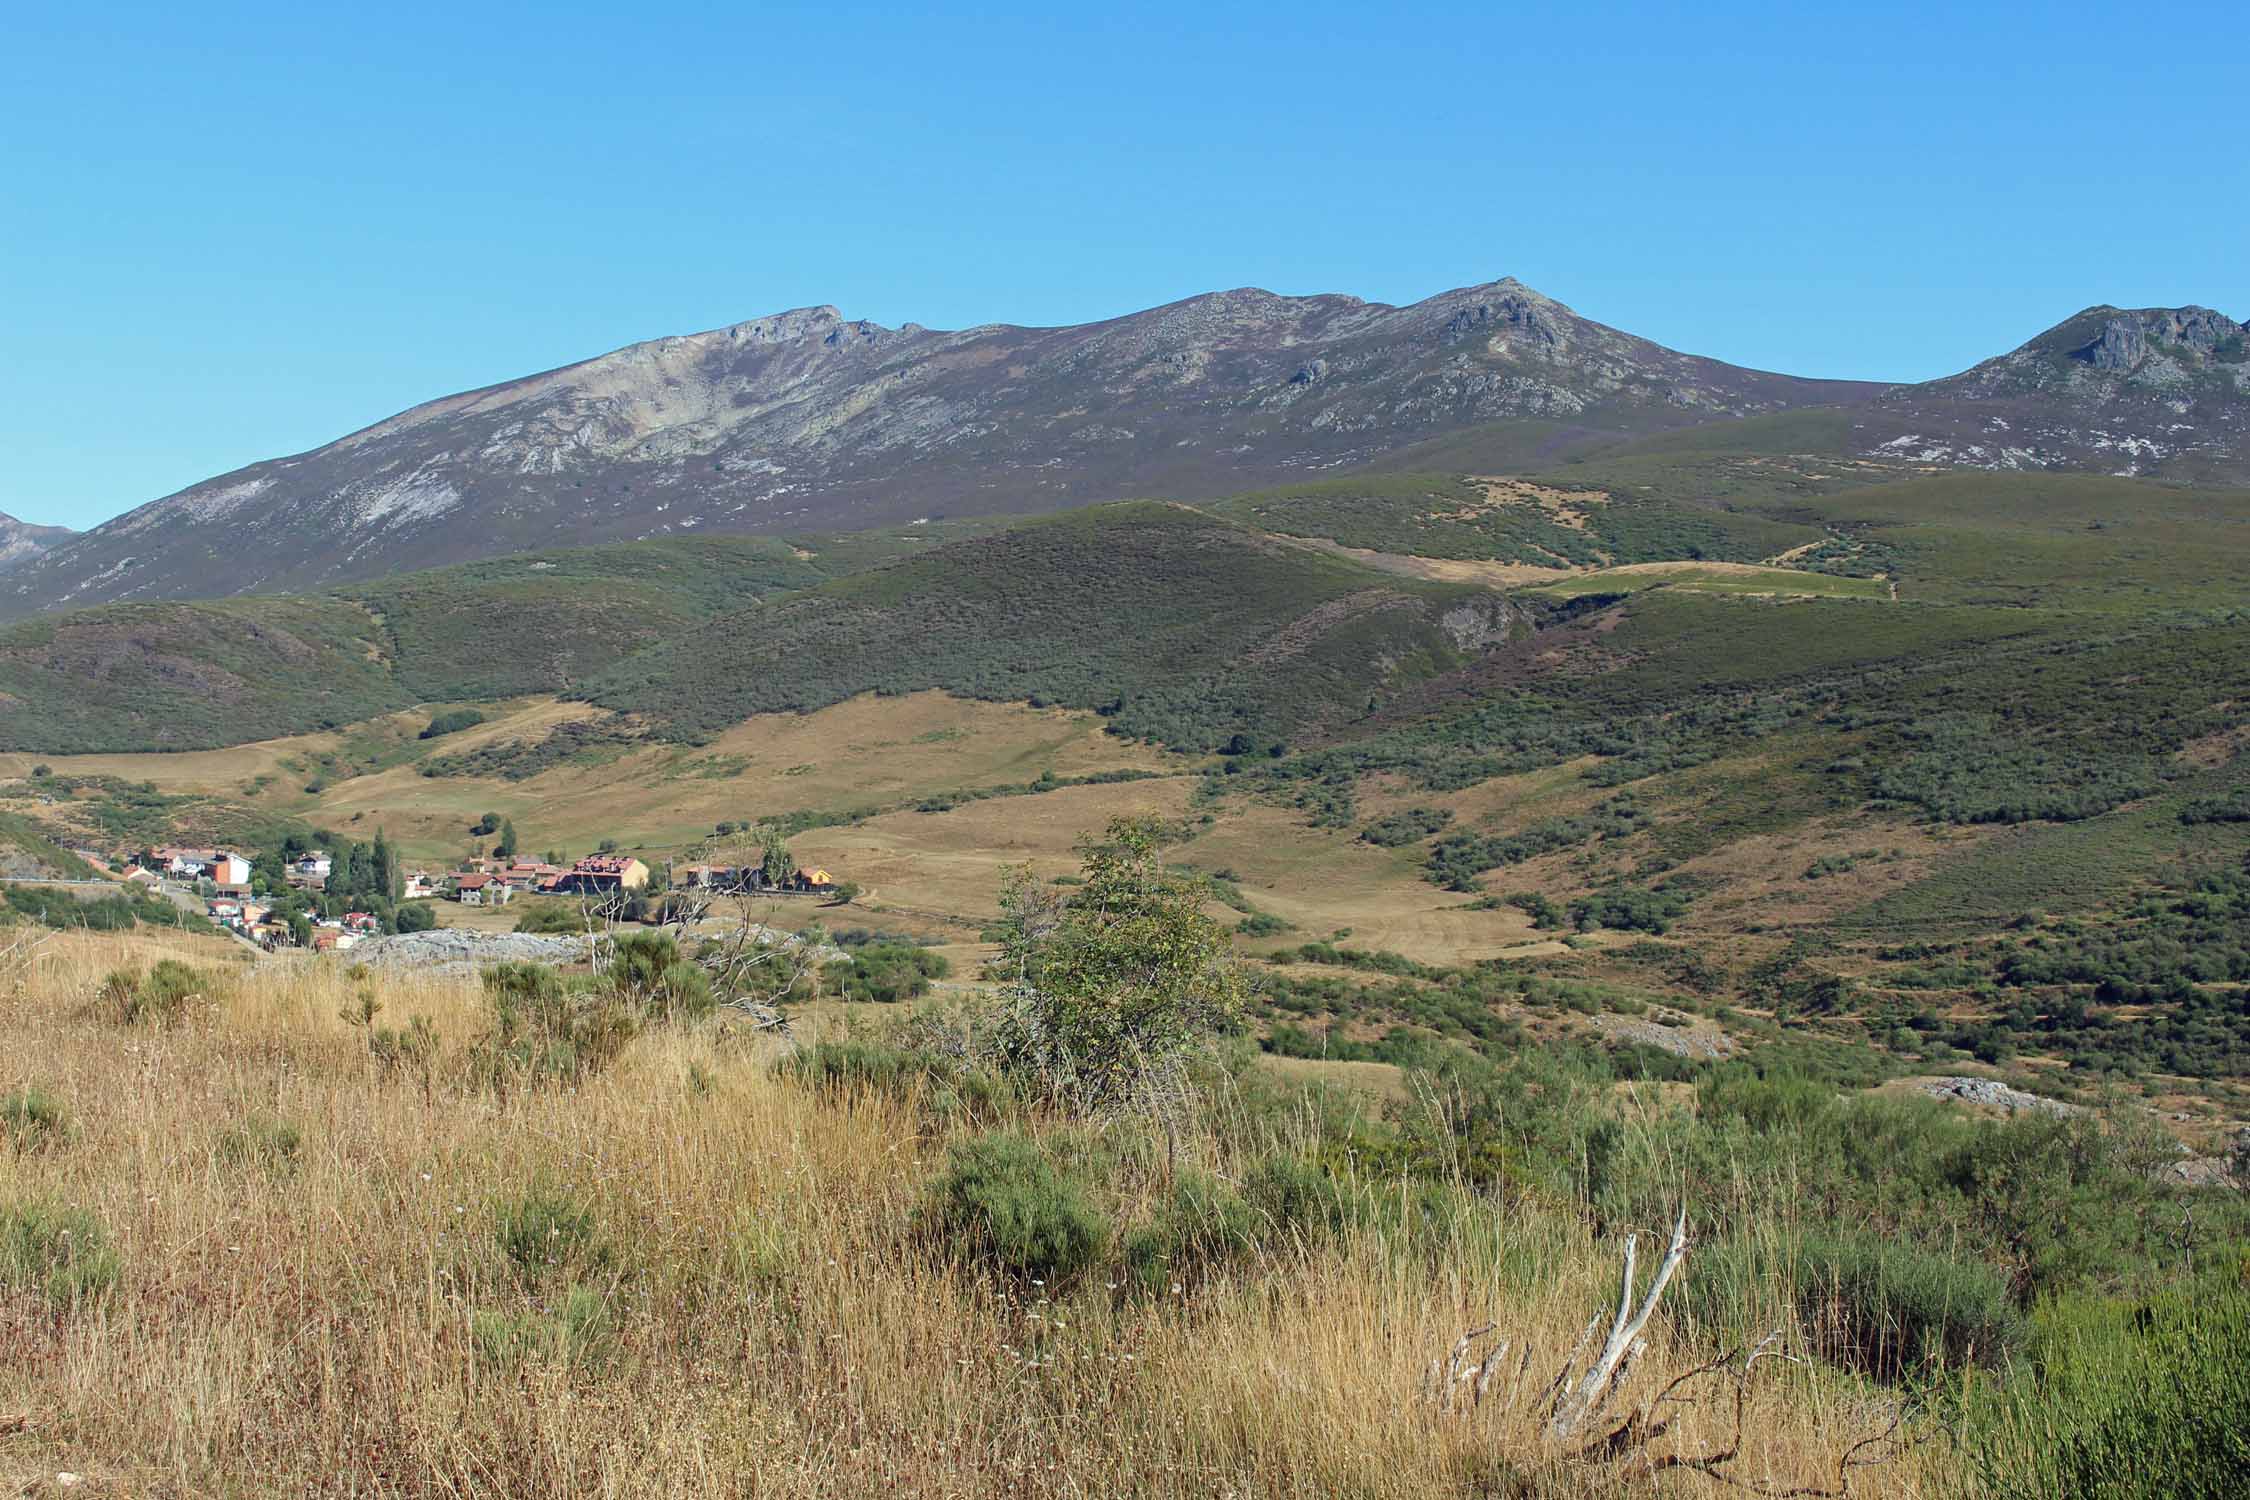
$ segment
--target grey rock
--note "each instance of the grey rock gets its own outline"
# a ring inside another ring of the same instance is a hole
[[[1921,1091],[1939,1099],[2001,1109],[2011,1113],[2029,1111],[2065,1117],[2087,1113],[2082,1107],[2019,1090],[1992,1079],[1962,1076],[1920,1081],[1917,1086]]]
[[[379,970],[454,975],[474,973],[494,964],[516,961],[560,965],[586,961],[590,952],[588,940],[581,937],[507,933],[486,933],[457,929],[436,929],[420,932],[367,938],[339,955],[347,962],[364,964]]]

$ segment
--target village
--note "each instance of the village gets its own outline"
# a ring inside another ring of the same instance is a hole
[[[439,926],[434,904],[445,901],[466,908],[501,908],[522,897],[575,898],[599,915],[639,914],[648,908],[635,898],[671,891],[786,896],[829,896],[840,888],[827,869],[776,863],[650,865],[638,857],[618,852],[600,852],[565,864],[498,854],[468,857],[451,871],[404,870],[380,835],[374,847],[353,845],[343,872],[336,855],[323,848],[288,849],[278,858],[255,858],[231,849],[161,846],[115,857],[116,875],[123,883],[201,914],[219,927],[267,951],[295,948],[338,953],[373,935]],[[377,896],[357,910],[353,901],[373,889]],[[91,850],[82,853],[99,867],[109,862]]]

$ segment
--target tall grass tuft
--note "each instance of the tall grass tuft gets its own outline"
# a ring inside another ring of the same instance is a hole
[[[121,1269],[101,1223],[88,1212],[40,1202],[0,1203],[0,1289],[32,1292],[58,1304],[74,1304],[105,1295],[116,1284]]]
[[[22,1085],[0,1096],[0,1133],[16,1151],[30,1150],[59,1144],[68,1139],[71,1126],[67,1109],[59,1098],[42,1088],[31,1085]]]

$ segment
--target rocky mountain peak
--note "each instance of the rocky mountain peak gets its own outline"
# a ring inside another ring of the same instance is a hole
[[[2093,337],[2077,347],[2064,350],[2065,357],[2099,370],[2127,374],[2138,372],[2154,353],[2191,364],[2244,362],[2244,325],[2211,309],[2192,305],[2178,308],[2126,310],[2105,306],[2089,309],[2063,327],[2087,324],[2097,325]]]
[[[1887,456],[2006,469],[2072,468],[2203,481],[2239,482],[2250,470],[2250,368],[2243,324],[2204,306],[2128,309],[2106,304],[2087,308],[2010,351],[1950,377],[1885,391],[1859,426],[1868,450]]]
[[[32,525],[0,511],[0,571],[35,560],[77,534],[66,527]]]

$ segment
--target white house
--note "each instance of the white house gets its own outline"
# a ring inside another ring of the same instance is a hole
[[[251,878],[251,863],[239,854],[228,851],[219,851],[204,866],[203,873],[220,886],[246,886]]]

